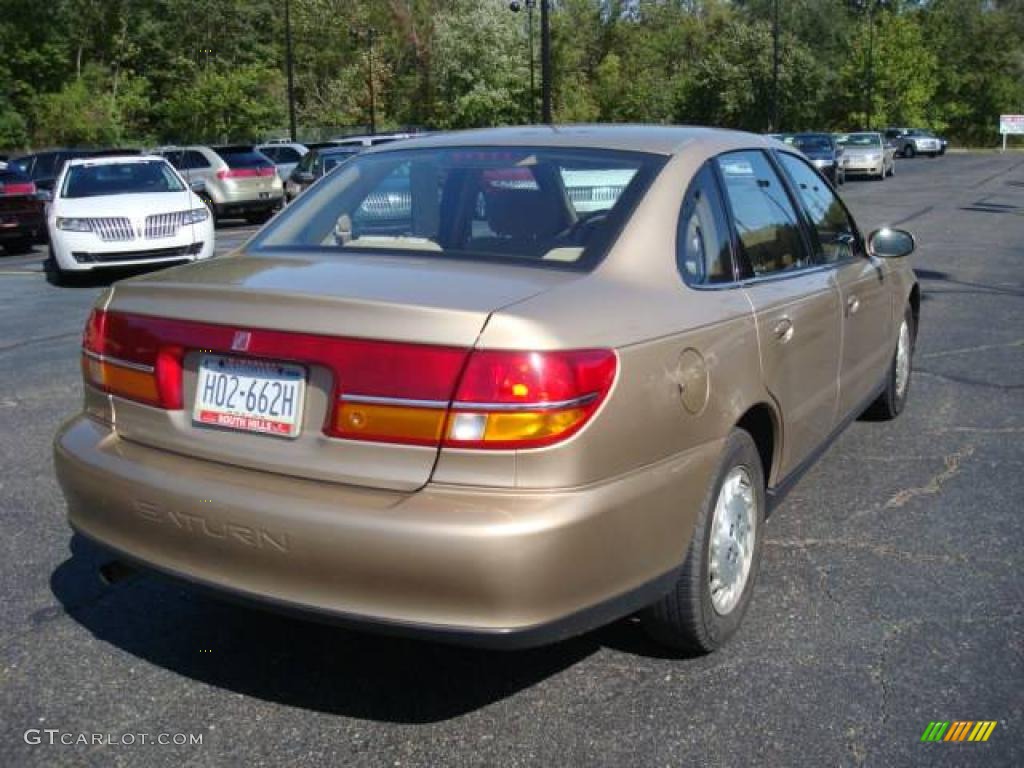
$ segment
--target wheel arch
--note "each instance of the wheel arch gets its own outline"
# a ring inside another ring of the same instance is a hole
[[[773,480],[773,473],[778,464],[778,455],[781,445],[779,420],[775,409],[766,402],[759,402],[746,410],[736,423],[736,428],[746,431],[754,441],[761,459],[766,486],[771,487]]]
[[[908,299],[911,309],[914,327],[913,331],[916,338],[919,325],[920,303],[921,299],[920,288],[919,284],[915,282],[911,289]]]

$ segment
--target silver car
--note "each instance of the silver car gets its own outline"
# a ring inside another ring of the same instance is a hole
[[[283,185],[273,162],[251,145],[164,147],[155,151],[168,159],[183,176],[193,189],[208,205],[216,218],[244,218],[251,223],[263,223],[283,204]]]
[[[277,172],[283,183],[287,180],[301,160],[310,151],[305,145],[293,142],[274,142],[259,145],[255,148],[270,159],[277,168]]]
[[[843,149],[844,173],[847,177],[859,175],[882,180],[895,174],[895,149],[884,141],[881,132],[856,132],[836,134],[836,141]]]
[[[944,154],[945,148],[943,141],[933,133],[924,129],[904,128],[890,128],[885,131],[886,142],[892,144],[896,153],[905,158],[912,158],[918,155],[925,155],[931,158]]]

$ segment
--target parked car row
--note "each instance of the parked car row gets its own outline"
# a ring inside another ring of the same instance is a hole
[[[925,129],[889,128],[884,131],[863,131],[844,133],[811,132],[771,134],[771,136],[802,151],[825,176],[836,186],[843,184],[848,176],[861,176],[883,180],[896,174],[896,155],[906,158],[925,155],[933,158],[945,154],[948,141]]]

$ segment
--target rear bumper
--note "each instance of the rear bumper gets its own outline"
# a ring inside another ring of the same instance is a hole
[[[860,166],[852,167],[847,165],[844,169],[844,173],[849,176],[864,175],[879,175],[882,171],[883,166],[881,162],[870,166]]]
[[[36,239],[45,227],[45,221],[41,212],[8,212],[0,211],[0,243],[16,240]]]
[[[129,561],[231,596],[342,623],[492,647],[523,647],[556,641],[599,626],[654,602],[670,588],[689,541],[698,504],[721,448],[716,442],[598,486],[558,491],[508,491],[430,486],[413,493],[363,489],[244,470],[169,453],[122,440],[108,427],[81,415],[63,426],[55,441],[55,464],[73,528]]]
[[[283,193],[278,193],[276,196],[264,199],[222,202],[214,204],[215,214],[219,217],[241,216],[267,213],[281,207],[284,201]]]

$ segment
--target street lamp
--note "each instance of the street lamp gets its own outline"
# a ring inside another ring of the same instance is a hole
[[[780,0],[773,0],[773,23],[772,27],[773,43],[772,109],[771,127],[774,132],[780,131],[778,81],[779,77],[780,60],[779,39],[780,30],[779,17],[779,10]]]
[[[367,27],[364,33],[354,29],[350,30],[351,37],[355,41],[360,43],[365,36],[367,43],[368,93],[369,91],[369,132],[372,136],[376,131],[375,92],[373,58],[373,48],[376,31],[374,27]]]
[[[525,6],[527,13],[529,64],[529,84],[530,119],[531,123],[537,123],[536,108],[535,77],[535,69],[533,13],[537,0],[512,0],[509,4],[509,9],[516,14]]]
[[[294,142],[297,137],[294,90],[293,67],[292,34],[290,19],[290,0],[285,0],[284,14],[285,24],[286,59],[288,105],[289,115],[290,140]]]
[[[552,71],[551,48],[550,9],[551,0],[511,0],[508,7],[514,12],[518,12],[525,3],[530,19],[531,100],[531,116],[533,112],[533,58],[532,31],[532,11],[535,4],[539,1],[540,9],[541,43],[542,117],[543,123],[552,123]]]

